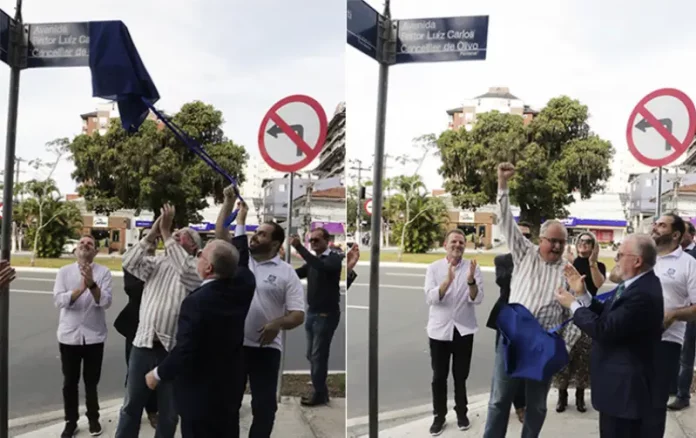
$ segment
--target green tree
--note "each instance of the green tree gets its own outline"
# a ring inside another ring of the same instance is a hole
[[[36,257],[45,258],[53,258],[60,257],[63,247],[68,239],[78,237],[83,224],[80,210],[76,203],[62,200],[62,197],[53,179],[47,179],[43,181],[32,180],[18,184],[21,193],[28,197],[14,207],[13,215],[16,222],[27,229],[26,237],[33,245],[32,254],[30,264],[34,266]]]
[[[588,107],[566,96],[550,99],[547,105],[529,125],[525,126],[521,116],[500,113],[496,111],[479,115],[471,132],[464,129],[443,132],[436,141],[442,163],[440,171],[445,180],[445,189],[452,194],[454,204],[462,208],[475,210],[486,204],[494,203],[497,190],[497,166],[500,162],[509,161],[516,165],[516,174],[510,184],[511,198],[521,208],[520,218],[538,227],[543,219],[565,217],[569,214],[565,207],[574,202],[572,192],[577,190],[583,200],[604,188],[604,184],[611,176],[610,164],[614,151],[610,142],[601,138],[591,131],[587,122],[589,116]]]
[[[447,207],[441,199],[429,196],[419,175],[411,176],[399,176],[394,179],[398,192],[389,198],[385,209],[394,228],[394,235],[399,237],[399,245],[398,260],[402,261],[403,253],[424,253],[430,250],[436,242],[440,241],[444,231],[444,226],[448,220]]]
[[[176,207],[175,221],[179,226],[202,221],[198,211],[208,206],[205,197],[212,196],[218,202],[222,202],[223,196],[222,192],[228,181],[213,170],[166,128],[162,129],[153,121],[147,120],[136,134],[129,134],[122,129],[118,120],[113,120],[105,136],[98,134],[77,136],[69,146],[76,169],[71,176],[80,184],[78,191],[85,199],[88,208],[99,214],[108,214],[119,209],[152,210],[158,217],[160,207],[167,201]],[[222,113],[212,106],[199,101],[184,105],[171,119],[185,132],[199,143],[218,165],[241,184],[244,180],[243,169],[248,156],[244,148],[225,137],[222,128],[224,122]]]

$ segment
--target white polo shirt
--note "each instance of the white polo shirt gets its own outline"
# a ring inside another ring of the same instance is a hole
[[[262,262],[256,262],[251,256],[249,262],[249,269],[254,273],[256,281],[256,289],[245,323],[245,333],[244,346],[255,347],[260,347],[259,339],[260,335],[259,330],[267,323],[284,316],[291,311],[305,311],[305,295],[303,286],[293,267],[276,256],[272,259]],[[282,351],[282,342],[281,331],[273,342],[263,347],[275,348]]]
[[[663,256],[658,256],[654,271],[661,281],[663,291],[664,307],[665,311],[686,307],[696,303],[696,259],[683,251],[679,246],[674,252]],[[686,325],[684,321],[675,321],[664,333],[661,340],[683,344]]]
[[[439,285],[444,282],[448,275],[449,265],[448,259],[444,258],[429,265],[426,272],[425,287],[426,302],[429,306],[429,315],[427,327],[427,331],[429,338],[442,341],[452,341],[454,336],[454,328],[463,336],[476,333],[478,328],[474,306],[481,303],[484,295],[482,274],[478,265],[474,273],[474,280],[478,288],[478,292],[475,300],[471,299],[467,282],[470,261],[463,258],[455,269],[455,277],[442,299],[439,299]]]

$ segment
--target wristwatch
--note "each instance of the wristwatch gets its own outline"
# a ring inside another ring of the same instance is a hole
[[[96,287],[97,287],[97,286],[96,282],[94,282],[90,285],[88,285],[88,289],[92,290],[93,289]]]
[[[476,284],[475,280],[471,282],[466,281],[468,282],[466,283],[470,286],[472,286]]]

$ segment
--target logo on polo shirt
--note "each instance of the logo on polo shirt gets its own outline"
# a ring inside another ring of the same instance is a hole
[[[277,276],[270,274],[265,281],[266,282],[271,284],[275,284]]]
[[[667,270],[667,274],[670,278],[674,278],[676,273],[676,270],[674,268],[670,268]]]

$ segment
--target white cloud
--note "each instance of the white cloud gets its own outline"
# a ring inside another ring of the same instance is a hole
[[[696,100],[696,84],[693,79],[696,61],[691,54],[696,46],[696,32],[691,21],[696,12],[696,3],[671,0],[656,4],[648,1],[554,0],[519,2],[512,0],[492,0],[478,3],[441,0],[402,0],[392,3],[392,17],[407,18],[490,15],[487,61],[397,65],[390,69],[389,98],[387,116],[386,153],[397,155],[409,149],[412,138],[428,133],[439,133],[447,128],[447,110],[461,105],[462,101],[484,93],[491,86],[506,86],[528,105],[541,109],[550,98],[565,94],[577,99],[590,108],[592,129],[613,144],[625,167],[638,163],[628,154],[625,136],[627,119],[633,108],[644,95],[658,88],[671,87],[680,89]],[[368,157],[373,154],[378,65],[371,59],[348,45],[347,56],[347,89],[350,114],[348,120],[349,158]],[[439,158],[432,158],[424,167],[422,173],[430,189],[441,187],[442,181],[437,173]],[[381,12],[382,2],[368,0],[371,5]],[[401,174],[400,169],[390,169],[389,175]],[[619,174],[617,158],[614,173]]]
[[[125,0],[117,2],[75,0],[68,2],[24,2],[24,16],[26,23],[121,20],[127,25],[141,57],[162,96],[157,108],[170,112],[176,112],[186,101],[199,100],[212,104],[224,113],[226,136],[244,146],[251,155],[258,155],[257,134],[262,117],[275,102],[289,94],[306,94],[319,100],[330,119],[338,102],[345,99],[345,4],[341,2],[319,2],[308,0],[295,0],[291,2],[226,0],[173,1],[157,0]],[[99,100],[91,98],[91,80],[88,68],[30,69],[22,72],[17,145],[17,155],[30,160],[44,154],[44,143],[59,137],[71,137],[81,131],[80,114],[94,110]],[[0,73],[0,126],[5,126],[7,112],[6,93],[10,67],[1,65]],[[75,184],[70,177],[71,164],[65,162],[55,173],[63,193],[74,192]],[[0,9],[14,16],[14,0],[0,0]],[[0,152],[4,158],[4,134]],[[22,179],[32,178],[32,174],[23,174]]]

